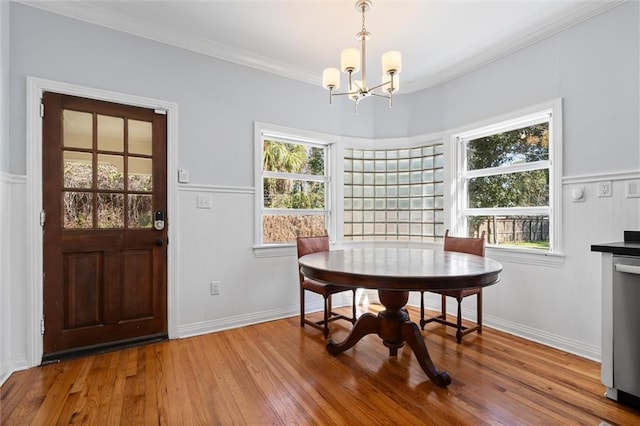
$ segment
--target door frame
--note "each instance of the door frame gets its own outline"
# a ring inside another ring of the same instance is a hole
[[[27,212],[27,262],[28,268],[27,311],[27,362],[29,367],[40,365],[43,353],[43,336],[41,332],[41,323],[43,316],[43,238],[39,215],[43,209],[42,190],[42,119],[40,113],[42,94],[47,91],[129,105],[167,111],[167,202],[168,232],[167,275],[167,321],[169,338],[177,338],[177,252],[176,241],[178,219],[177,198],[177,163],[178,107],[177,103],[82,86],[27,76],[26,112]]]

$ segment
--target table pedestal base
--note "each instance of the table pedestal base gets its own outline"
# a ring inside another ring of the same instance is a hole
[[[410,321],[408,313],[404,308],[408,300],[409,291],[396,291],[378,290],[380,302],[387,308],[376,316],[370,313],[362,314],[345,340],[340,343],[328,342],[327,349],[331,354],[336,355],[351,348],[366,335],[376,333],[382,340],[384,345],[388,347],[390,356],[397,356],[397,350],[407,343],[414,353],[420,365],[427,375],[437,386],[445,387],[452,382],[447,372],[438,372],[430,357],[420,330],[416,324]]]

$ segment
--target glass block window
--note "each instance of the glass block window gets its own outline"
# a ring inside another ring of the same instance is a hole
[[[444,157],[442,143],[420,147],[401,149],[382,149],[378,150],[346,148],[344,154],[344,240],[395,240],[434,241],[444,236]]]

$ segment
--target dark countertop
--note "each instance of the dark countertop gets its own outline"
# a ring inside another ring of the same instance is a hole
[[[597,244],[591,245],[591,251],[598,252],[605,252],[619,255],[636,256],[640,256],[640,231],[624,231],[624,241],[620,242]]]

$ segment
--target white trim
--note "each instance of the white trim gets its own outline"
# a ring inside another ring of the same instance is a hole
[[[562,183],[566,185],[588,183],[594,183],[600,181],[617,181],[632,180],[640,178],[640,169],[635,171],[616,171],[612,172],[583,175],[570,176],[562,178]]]
[[[43,264],[42,251],[43,247],[42,232],[39,222],[39,215],[42,208],[42,120],[40,116],[40,105],[43,92],[47,91],[154,109],[163,109],[167,111],[167,215],[171,220],[171,225],[168,230],[168,241],[178,241],[177,192],[177,184],[174,178],[177,174],[178,107],[176,103],[76,85],[31,77],[27,77],[26,119],[27,123],[26,135],[27,139],[27,214],[28,278],[27,304],[28,308],[27,333],[27,357],[29,366],[40,365],[43,352],[43,341],[40,332],[40,322],[43,311]],[[178,248],[176,243],[168,244],[167,295],[168,335],[171,339],[177,336],[178,309],[177,298],[177,257]]]
[[[28,181],[26,175],[15,175],[3,172],[0,171],[0,181],[9,184],[24,184]]]
[[[321,87],[321,76],[314,71],[291,64],[265,57],[258,54],[230,47],[215,41],[176,31],[169,31],[163,26],[103,9],[91,2],[65,2],[17,0],[21,3],[34,7],[140,37],[156,41],[241,65],[304,82]],[[413,81],[403,83],[403,93],[409,93],[435,86],[454,79],[526,47],[621,4],[629,0],[610,0],[602,2],[586,0],[582,6],[568,14],[552,20],[519,38],[511,39],[481,52],[474,56],[447,68],[440,70],[437,74]]]
[[[255,189],[252,187],[223,186],[216,185],[195,184],[179,184],[177,190],[187,192],[201,192],[224,193],[247,194],[252,195],[255,193]]]

